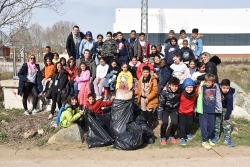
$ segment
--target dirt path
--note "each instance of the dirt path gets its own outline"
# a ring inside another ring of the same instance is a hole
[[[149,167],[154,166],[154,167],[161,166],[183,166],[202,167],[211,166],[215,167],[232,166],[250,166],[250,147],[238,147],[234,148],[224,147],[216,147],[216,150],[224,157],[221,157],[212,150],[208,151],[200,147],[194,148],[165,148],[161,149],[157,148],[146,148],[134,151],[120,151],[112,149],[102,148],[97,148],[91,149],[75,147],[73,148],[69,147],[65,148],[61,147],[49,146],[42,149],[35,148],[33,149],[23,149],[19,150],[10,148],[0,147],[1,154],[0,157],[0,166],[5,167],[11,167],[15,166],[22,167],[45,166],[43,167],[52,166],[62,166],[81,167],[86,165],[89,167],[118,167],[122,166],[126,167],[137,166]]]

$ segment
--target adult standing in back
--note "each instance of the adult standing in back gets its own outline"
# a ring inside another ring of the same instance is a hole
[[[48,58],[50,58],[48,59],[53,60],[54,56],[54,53],[51,52],[51,47],[50,46],[46,46],[45,49],[45,53],[46,53],[44,57],[44,64],[46,64],[47,57]]]
[[[29,94],[31,93],[33,97],[33,103],[32,101],[33,106],[32,115],[36,114],[37,112],[36,107],[37,109],[38,95],[41,91],[42,93],[42,89],[43,89],[41,81],[42,81],[40,68],[39,64],[36,64],[36,60],[35,55],[30,55],[28,61],[28,62],[23,64],[22,67],[18,73],[19,80],[18,95],[22,96],[23,98],[22,103],[23,101],[24,113],[25,115],[29,115],[30,114],[27,107],[27,102]]]
[[[79,50],[79,45],[81,41],[84,37],[84,34],[83,33],[79,31],[79,27],[74,25],[73,30],[69,35],[67,39],[66,46],[67,52],[69,56],[69,58],[72,58],[77,59],[77,57]]]

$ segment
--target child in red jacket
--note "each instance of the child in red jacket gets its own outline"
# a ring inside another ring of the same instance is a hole
[[[181,145],[186,145],[186,139],[192,140],[191,130],[193,122],[194,108],[195,108],[196,100],[198,96],[198,87],[195,88],[195,82],[190,78],[186,78],[183,83],[182,86],[183,91],[181,92],[180,99],[180,105],[178,110],[179,114],[179,123],[180,131],[179,129],[180,141]]]
[[[94,95],[93,94],[89,94],[88,97],[86,107],[90,110],[97,114],[102,115],[104,115],[104,111],[103,113],[102,107],[107,107],[112,105],[112,101],[110,100],[111,101],[106,101],[104,102],[100,100],[96,100]]]

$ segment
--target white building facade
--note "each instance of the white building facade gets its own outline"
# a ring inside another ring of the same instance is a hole
[[[168,35],[169,30],[174,30],[178,40],[180,30],[185,29],[189,36],[194,28],[199,28],[199,33],[203,35],[203,51],[207,51],[213,54],[250,54],[250,8],[242,9],[244,8],[238,9],[158,9],[148,9],[148,39],[151,43],[153,45],[163,44]],[[129,34],[131,30],[135,30],[139,33],[140,32],[141,14],[141,8],[116,8],[116,21],[113,26],[114,33],[115,32],[119,31],[123,32],[125,38],[128,38]]]

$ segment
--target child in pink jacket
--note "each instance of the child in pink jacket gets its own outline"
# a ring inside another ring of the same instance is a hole
[[[90,80],[90,72],[91,71],[87,70],[87,66],[84,62],[80,64],[80,68],[78,67],[76,79],[76,81],[78,84],[78,88],[79,92],[78,97],[78,101],[80,106],[80,110],[82,110],[84,106],[85,107],[87,102],[88,94],[91,93],[90,88],[89,82]]]

